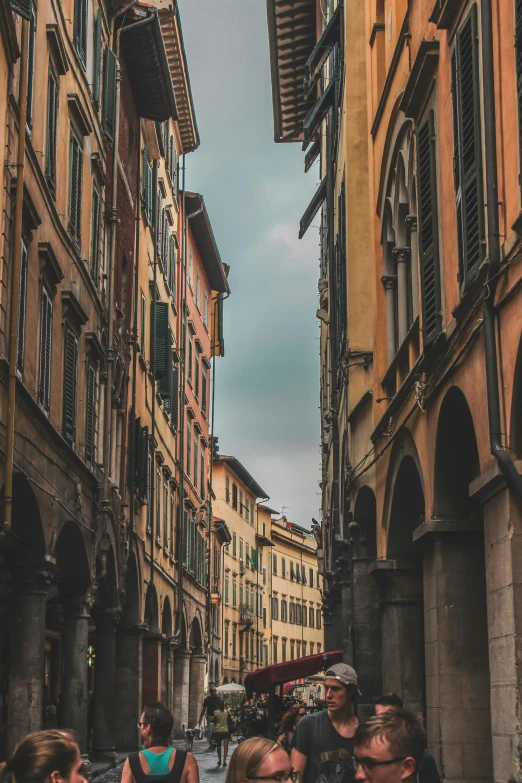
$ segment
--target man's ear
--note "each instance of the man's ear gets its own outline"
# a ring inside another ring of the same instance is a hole
[[[50,775],[49,777],[50,783],[59,783],[61,776],[59,771],[53,771]]]
[[[403,768],[401,776],[401,779],[405,780],[414,776],[416,769],[416,764],[415,760],[411,757],[406,757],[402,763]]]

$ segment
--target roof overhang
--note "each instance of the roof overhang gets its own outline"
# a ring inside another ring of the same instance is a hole
[[[304,89],[307,72],[306,64],[315,47],[317,35],[316,0],[267,0],[267,13],[270,54],[274,125],[274,137],[276,142],[290,142],[303,141],[303,122],[315,102],[317,96],[312,92],[306,99]]]
[[[177,113],[173,85],[157,9],[148,9],[146,17],[135,21],[138,12],[143,12],[144,8],[137,5],[133,21],[123,26],[120,41],[121,51],[132,90],[137,113],[140,117],[157,121],[164,121],[172,117],[177,120]]]
[[[174,91],[178,115],[178,123],[182,146],[182,153],[188,153],[194,151],[199,147],[200,139],[197,125],[182,31],[178,6],[167,0],[161,0],[157,4]]]
[[[214,462],[226,465],[235,473],[238,478],[245,486],[251,492],[258,498],[263,498],[268,499],[268,496],[247,470],[237,458],[233,456],[222,455],[218,455]]]
[[[226,272],[221,259],[203,197],[199,193],[185,192],[185,210],[190,222],[190,226],[194,240],[212,290],[221,293],[228,293],[229,289]]]
[[[262,668],[247,675],[244,680],[247,695],[250,699],[254,692],[261,693],[269,691],[271,686],[314,675],[322,671],[326,671],[333,665],[343,661],[343,650],[320,653]]]

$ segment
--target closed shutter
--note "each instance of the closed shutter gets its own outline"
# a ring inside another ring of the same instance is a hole
[[[196,351],[195,358],[195,397],[199,400],[200,374],[200,365],[199,356]]]
[[[474,4],[469,15],[457,34],[455,50],[452,58],[453,106],[455,157],[455,182],[458,232],[459,266],[459,281],[464,288],[476,272],[485,255],[485,232],[480,115],[479,63],[477,8]]]
[[[179,369],[177,364],[173,364],[173,371],[172,393],[171,402],[171,427],[176,431],[178,427],[179,411]]]
[[[63,437],[70,445],[74,447],[76,432],[76,401],[77,379],[78,347],[78,343],[74,334],[68,329],[66,329],[64,339],[64,370],[63,393]]]
[[[188,363],[187,376],[190,381],[192,381],[193,369],[193,347],[191,335],[187,335],[188,343]]]
[[[138,493],[143,502],[147,501],[149,490],[149,434],[148,425],[141,428],[139,436],[139,450],[138,481],[137,480]]]
[[[204,499],[206,494],[205,469],[205,461],[204,452],[202,446],[202,452],[200,458],[200,493],[202,498]]]
[[[172,297],[175,297],[176,289],[176,246],[175,242],[174,235],[171,235],[169,241],[169,287]]]
[[[20,289],[19,298],[18,321],[17,363],[17,371],[22,375],[24,367],[24,352],[25,338],[26,316],[27,291],[28,254],[26,244],[22,241],[21,246],[20,273]]]
[[[152,227],[153,221],[153,176],[152,167],[147,163],[147,179],[146,183],[147,187],[146,196],[146,214],[148,223],[150,227]]]
[[[516,18],[516,30],[515,45],[516,67],[517,88],[518,110],[519,136],[519,183],[522,188],[522,176],[521,172],[522,162],[522,0],[516,0],[515,8]]]
[[[92,201],[91,246],[90,273],[93,281],[97,282],[98,278],[100,246],[101,222],[101,199],[96,187],[93,187]]]
[[[198,468],[198,437],[196,431],[194,431],[194,443],[193,466],[193,483],[196,490],[197,490]]]
[[[253,548],[251,552],[251,566],[252,570],[257,570],[258,568],[258,550]]]
[[[421,280],[423,315],[423,340],[425,346],[430,344],[441,330],[441,300],[439,258],[435,143],[434,114],[432,110],[417,131],[417,164],[419,223],[419,253]]]
[[[168,254],[169,238],[168,223],[165,209],[162,209],[162,234],[161,257],[165,282],[167,282],[168,278]]]
[[[156,324],[155,347],[155,380],[161,380],[167,377],[169,362],[171,362],[171,344],[168,318],[169,316],[169,305],[165,302],[156,302]]]
[[[156,220],[156,254],[161,257],[162,241],[162,200],[161,193],[158,192],[157,197]]]
[[[52,337],[52,301],[44,287],[41,296],[40,338],[39,386],[38,389],[38,402],[48,414],[50,405],[50,385],[51,363]]]
[[[36,27],[36,18],[33,10],[31,15],[28,34],[28,50],[27,73],[27,93],[26,104],[27,106],[26,121],[28,128],[32,127],[34,96],[34,81],[35,59]]]
[[[52,69],[49,69],[48,78],[47,111],[46,144],[45,171],[45,177],[48,185],[54,197],[55,194],[56,184],[56,152],[57,132],[58,110],[58,98],[59,94],[58,81]]]
[[[85,459],[88,464],[93,465],[95,458],[95,442],[96,420],[96,371],[91,362],[87,362],[86,371],[86,412],[85,435]]]
[[[100,107],[101,66],[101,54],[103,38],[103,25],[101,8],[97,12],[95,32],[94,59],[93,94],[93,98],[97,112]]]
[[[79,58],[84,68],[86,67],[87,55],[87,0],[74,0],[74,25],[73,42]]]
[[[165,411],[170,414],[172,407],[173,379],[173,363],[172,358],[167,363],[167,368],[165,376],[158,382],[158,391],[163,399]]]
[[[205,415],[207,411],[207,373],[206,368],[202,367],[202,372],[201,382],[202,388],[202,401],[201,405],[202,411]]]
[[[104,51],[103,96],[102,119],[102,125],[104,133],[110,140],[114,140],[114,135],[116,119],[116,85],[117,59],[115,53],[107,46]]]
[[[81,143],[73,130],[71,130],[70,143],[69,178],[69,233],[78,251],[80,250],[81,234],[81,209],[83,154]]]
[[[171,136],[169,142],[170,147],[169,152],[169,172],[171,180],[173,192],[177,191],[176,190],[176,158],[175,141],[173,136]]]
[[[10,5],[11,9],[17,14],[30,21],[31,17],[32,9],[32,0],[11,0]]]

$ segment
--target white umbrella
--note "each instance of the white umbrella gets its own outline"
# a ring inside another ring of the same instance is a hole
[[[217,687],[216,690],[219,693],[234,693],[245,692],[244,686],[234,683],[228,683],[230,684],[225,684]]]

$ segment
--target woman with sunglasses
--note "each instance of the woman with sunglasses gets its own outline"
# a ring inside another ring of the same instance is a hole
[[[293,771],[289,757],[278,742],[262,737],[256,737],[244,741],[234,751],[231,758],[225,783],[296,783],[299,777],[298,773]]]

